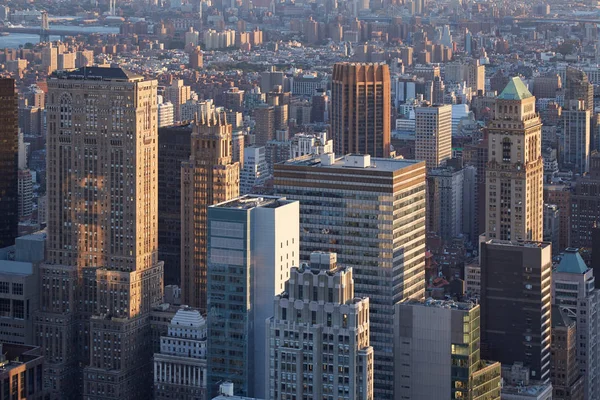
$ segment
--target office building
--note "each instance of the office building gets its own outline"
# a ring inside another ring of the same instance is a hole
[[[164,285],[180,285],[181,277],[181,163],[189,161],[191,153],[191,137],[193,129],[191,125],[174,127],[163,127],[158,129],[158,249],[159,259],[164,262]]]
[[[544,203],[551,204],[558,206],[559,216],[559,238],[557,251],[559,252],[570,246],[571,222],[571,195],[570,186],[563,184],[546,184],[544,187]],[[555,251],[553,243],[553,253]],[[546,228],[544,222],[544,230]]]
[[[373,349],[369,344],[369,298],[355,297],[352,268],[337,265],[336,253],[313,252],[310,257],[310,263],[292,268],[284,292],[275,297],[273,315],[267,322],[268,359],[266,367],[268,372],[266,385],[269,399],[280,400],[290,398],[319,399],[332,395],[339,399],[373,400]]]
[[[206,361],[207,349],[207,332],[206,321],[197,310],[184,307],[178,310],[169,325],[167,335],[160,337],[160,353],[154,354],[154,400],[161,400],[174,399],[183,400],[206,399],[207,369]]]
[[[488,126],[488,162],[486,172],[486,234],[488,239],[541,241],[543,236],[543,160],[541,154],[541,121],[535,110],[535,99],[518,77],[513,77],[496,100],[495,117]]]
[[[0,150],[0,248],[13,245],[18,234],[18,113],[18,100],[15,83],[14,79],[2,78],[0,81],[0,141],[2,144]]]
[[[554,305],[552,308],[552,333],[551,356],[551,381],[553,389],[553,400],[582,400],[590,397],[584,397],[584,376],[581,374],[578,366],[577,355],[578,350],[577,345],[576,321],[571,319],[561,310],[559,306]]]
[[[480,306],[469,302],[441,301],[430,299],[425,301],[419,300],[406,300],[396,304],[394,322],[396,333],[395,338],[395,385],[394,400],[462,399],[483,400],[500,400],[501,363],[480,360]]]
[[[593,270],[588,268],[576,248],[567,248],[553,273],[553,303],[561,309],[576,325],[576,335],[577,347],[576,356],[578,364],[578,369],[584,377],[585,394],[584,398],[589,399],[597,398],[599,394],[598,384],[600,380],[600,346],[598,342],[600,323],[600,291],[595,288],[595,279]]]
[[[306,156],[275,165],[275,193],[300,202],[301,230],[301,256],[305,261],[313,251],[337,252],[339,263],[354,268],[355,292],[359,297],[369,297],[371,314],[370,319],[371,334],[370,343],[375,352],[374,397],[378,399],[392,399],[394,391],[393,326],[394,304],[406,298],[423,298],[425,291],[426,182],[424,162],[411,160],[374,158],[367,155],[349,155],[337,158],[332,154]]]
[[[543,241],[548,242],[552,244],[552,251],[553,255],[557,255],[560,251],[560,210],[558,206],[554,204],[544,204],[543,213],[543,218],[544,222],[543,229]]]
[[[263,104],[254,109],[255,129],[255,144],[258,146],[264,146],[269,141],[275,139],[275,106]]]
[[[276,69],[273,65],[269,70],[261,73],[260,88],[261,93],[267,93],[274,89],[277,85],[278,86],[284,87],[284,83],[285,77],[283,71],[276,71]]]
[[[584,71],[568,66],[565,71],[564,90],[564,104],[568,106],[573,101],[579,102],[578,101],[583,100],[584,104],[584,109],[593,112],[594,110],[594,91],[593,84],[589,81],[588,76]]]
[[[592,248],[592,229],[596,226],[600,225],[600,152],[593,152],[590,157],[590,173],[586,176],[577,178],[571,197],[571,225],[570,246],[575,247],[590,249]]]
[[[269,167],[266,158],[266,151],[265,147],[250,146],[243,149],[243,167],[240,172],[240,194],[248,194],[263,187],[266,182],[270,177],[269,172]]]
[[[585,108],[585,103],[583,100],[571,101],[571,103],[563,109],[562,113],[563,127],[560,159],[562,168],[570,170],[577,174],[584,175],[582,174],[589,172],[591,117],[590,111]]]
[[[0,326],[0,343],[27,344],[34,344],[34,314],[38,309],[39,298],[40,294],[39,287],[39,264],[44,261],[46,235],[43,231],[34,234],[18,237],[15,245],[0,249],[0,298],[2,322]]]
[[[459,236],[463,231],[463,210],[467,207],[463,207],[464,183],[464,169],[449,166],[429,170],[427,174],[427,232],[434,233],[444,240],[449,241]]]
[[[28,169],[18,169],[18,212],[19,220],[23,221],[31,218],[33,210],[33,183],[31,171]]]
[[[480,242],[481,283],[482,356],[487,359],[492,359],[507,365],[521,362],[530,369],[532,379],[546,383],[550,381],[551,310],[552,270],[551,244],[541,242],[513,242],[490,239]]]
[[[173,104],[174,112],[174,121],[179,122],[183,121],[182,114],[182,105],[186,103],[191,97],[191,90],[190,86],[185,86],[183,80],[177,79],[169,86],[165,88],[164,96],[165,100]]]
[[[39,347],[28,345],[6,344],[2,343],[0,346],[0,364],[2,367],[0,370],[0,397],[4,399],[10,399],[46,400],[48,392],[44,386],[45,377],[44,370],[44,358]]]
[[[299,202],[280,197],[247,195],[208,207],[208,273],[207,280],[208,302],[208,396],[214,396],[219,382],[232,381],[237,395],[265,398],[267,343],[266,319],[272,316],[274,297],[284,291],[284,284],[290,277],[291,267],[299,265]]]
[[[425,160],[428,168],[437,168],[443,164],[452,157],[452,105],[437,105],[429,106],[415,107],[415,158],[418,160]]]
[[[191,154],[189,161],[182,163],[181,178],[181,194],[182,198],[181,219],[181,275],[182,303],[197,308],[206,313],[207,223],[207,207],[239,196],[239,163],[232,161],[232,125],[227,123],[224,111],[212,111],[199,115],[193,126],[191,138]]]
[[[374,157],[381,157],[386,158],[390,156],[391,90],[389,67],[384,64],[335,63],[332,77],[331,118],[332,131],[335,152],[339,154],[368,154]]]
[[[92,67],[54,75],[48,82],[48,178],[48,223],[47,260],[40,267],[40,307],[35,316],[35,335],[46,359],[46,379],[54,398],[82,397],[88,400],[150,398],[152,385],[149,314],[153,307],[163,300],[163,264],[157,257],[157,205],[158,201],[157,162],[157,81],[149,80],[119,68]]]

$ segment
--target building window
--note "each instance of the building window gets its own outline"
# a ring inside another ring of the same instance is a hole
[[[23,295],[23,284],[21,283],[13,283],[12,286],[12,291],[14,295]]]
[[[9,293],[10,287],[10,283],[8,282],[0,282],[0,293]]]

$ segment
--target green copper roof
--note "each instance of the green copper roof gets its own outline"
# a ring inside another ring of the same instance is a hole
[[[561,260],[556,269],[557,272],[572,273],[578,274],[582,274],[586,272],[588,268],[578,251],[578,249],[572,248],[567,248]]]
[[[509,80],[507,85],[497,98],[507,100],[522,100],[533,96],[519,77],[514,77]]]

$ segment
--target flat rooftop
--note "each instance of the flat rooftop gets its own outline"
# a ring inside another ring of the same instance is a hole
[[[491,244],[501,246],[519,247],[532,248],[546,248],[552,245],[550,242],[523,241],[513,241],[494,239],[490,239],[483,241],[487,244]]]
[[[29,262],[24,262],[8,260],[0,260],[0,274],[21,275],[31,275],[33,272],[33,264]]]
[[[366,156],[362,155],[357,155],[352,154],[341,157],[337,157],[330,163],[323,163],[321,155],[308,155],[283,162],[279,165],[301,166],[319,168],[337,168],[360,169],[364,170],[367,169],[377,171],[392,172],[424,162],[425,161],[415,160],[384,158],[370,158],[370,162],[365,166],[357,166],[353,161],[357,158],[362,158]]]
[[[137,81],[145,79],[141,76],[133,73],[122,68],[88,67],[85,67],[70,71],[58,71],[51,77],[57,79],[82,80],[111,81],[115,80],[120,81]]]
[[[284,197],[256,195],[249,194],[211,206],[209,207],[214,208],[239,209],[247,210],[259,207],[266,208],[277,208],[288,204],[294,202],[293,200],[288,200]]]
[[[438,300],[431,298],[425,300],[407,299],[401,302],[401,304],[437,308],[455,309],[462,310],[470,310],[474,308],[477,304],[470,302],[458,302],[451,300]]]
[[[502,394],[510,394],[536,398],[541,394],[550,389],[552,387],[548,384],[541,384],[537,385],[519,386],[504,385],[502,388]]]

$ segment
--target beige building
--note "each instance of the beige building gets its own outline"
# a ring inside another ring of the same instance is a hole
[[[313,251],[336,252],[341,264],[354,268],[355,289],[358,296],[369,297],[371,313],[370,321],[371,331],[370,343],[375,353],[375,371],[374,392],[377,399],[391,398],[394,391],[393,326],[394,304],[406,298],[423,298],[425,293],[426,187],[425,175],[426,171],[425,162],[421,161],[398,159],[372,158],[367,155],[348,155],[336,158],[334,154],[307,155],[275,166],[275,192],[289,199],[300,201],[300,259],[307,259]]]
[[[541,132],[542,124],[539,116],[535,110],[535,98],[519,78],[515,77],[511,79],[496,101],[495,117],[488,126],[488,162],[486,172],[486,230],[488,239],[541,241],[543,237],[543,161],[541,153]]]
[[[48,81],[48,172],[48,231],[47,260],[40,268],[40,310],[36,315],[35,334],[46,360],[46,383],[52,390],[54,398],[82,397],[88,400],[150,398],[152,383],[149,315],[152,308],[163,300],[163,264],[157,256],[157,83],[119,68],[92,67],[59,74]]]
[[[369,343],[369,299],[355,296],[352,269],[337,265],[336,253],[313,252],[310,256],[310,263],[291,269],[290,278],[286,283],[286,291],[275,297],[273,315],[268,321],[267,337],[268,349],[266,386],[268,390],[267,398],[277,400],[292,398],[305,399],[322,399],[335,394],[335,399],[360,400],[373,400],[373,349]]]
[[[420,160],[425,160],[428,168],[437,168],[443,164],[452,157],[452,105],[434,105],[434,106],[415,107],[415,159]]]
[[[192,153],[189,161],[182,164],[181,185],[182,210],[181,219],[182,236],[181,241],[181,269],[182,303],[199,309],[206,312],[206,275],[207,261],[206,257],[207,247],[206,239],[207,231],[207,207],[237,197],[239,193],[239,162],[232,162],[232,126],[228,123],[224,112],[220,111],[208,110],[205,114],[201,114],[193,126],[192,141]]]
[[[181,109],[182,105],[188,101],[191,97],[191,90],[190,86],[185,86],[183,80],[178,79],[174,81],[171,85],[166,88],[164,97],[167,101],[171,102],[174,106],[174,116],[175,122],[179,122],[183,121]]]

